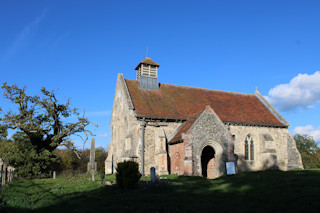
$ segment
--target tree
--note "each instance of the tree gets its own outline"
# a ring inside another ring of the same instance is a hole
[[[295,142],[296,140],[297,147],[300,152],[304,168],[319,168],[320,166],[320,150],[313,138],[312,136],[295,134],[297,135],[294,135]]]
[[[304,153],[311,154],[316,153],[319,149],[319,148],[315,142],[312,136],[296,134],[297,135],[294,135],[295,142],[296,140],[297,147],[299,150],[299,151]]]
[[[7,129],[8,128],[0,124],[0,141],[5,140],[8,134]],[[1,107],[0,109],[1,111]]]
[[[74,152],[71,151],[66,149],[61,149],[57,148],[59,149],[54,150],[54,154],[58,157],[59,163],[57,166],[56,171],[60,172],[61,173],[69,174],[72,170],[73,173],[86,173],[87,171],[87,167],[90,156],[90,149],[86,149],[82,150],[79,151],[79,155],[81,156],[81,159],[77,158]],[[99,147],[95,149],[95,159],[97,163],[97,169],[98,173],[104,173],[104,166],[105,160],[107,157],[107,152],[102,148],[104,147]]]
[[[99,173],[104,174],[105,172],[105,161],[107,157],[108,153],[105,151],[103,147],[99,147],[95,149],[95,157],[97,164],[97,170]]]
[[[88,138],[88,134],[93,135],[89,130],[85,129],[90,123],[88,119],[83,116],[79,116],[78,109],[70,109],[70,98],[64,103],[59,102],[56,97],[55,90],[49,91],[43,87],[41,90],[41,96],[30,96],[25,93],[26,87],[20,88],[16,85],[9,86],[5,82],[2,86],[4,97],[10,100],[13,104],[17,105],[17,111],[12,111],[10,110],[4,113],[0,108],[1,117],[0,118],[0,124],[4,129],[4,127],[16,130],[22,133],[26,143],[30,143],[34,150],[36,155],[44,161],[46,160],[43,154],[46,153],[45,156],[53,158],[52,151],[56,149],[59,146],[64,146],[76,152],[74,144],[69,137],[73,135],[77,135],[81,137],[78,133],[85,133],[86,139]],[[76,117],[77,122],[68,122],[68,119],[72,116]]]
[[[7,159],[9,159],[10,165],[16,168],[16,173],[20,176],[26,177],[29,176],[41,175],[43,173],[49,171],[52,166],[56,163],[58,159],[51,153],[47,150],[44,149],[39,152],[38,153],[29,140],[23,132],[16,132],[12,137],[12,139],[8,140],[4,140],[0,142],[0,157]]]

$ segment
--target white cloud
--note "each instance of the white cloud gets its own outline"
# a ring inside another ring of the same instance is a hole
[[[45,9],[40,15],[36,17],[33,21],[29,22],[17,36],[15,40],[14,40],[12,44],[7,50],[3,57],[2,57],[0,61],[2,61],[8,58],[9,58],[22,48],[25,44],[27,40],[31,37],[33,32],[40,23],[45,17],[47,12]]]
[[[312,125],[309,125],[305,126],[299,126],[295,128],[292,132],[293,135],[297,134],[304,135],[309,135],[313,137],[313,138],[316,142],[320,142],[320,128],[319,126],[316,130]]]
[[[102,138],[108,138],[108,133],[104,133],[103,135],[97,135],[97,137]]]
[[[273,106],[278,107],[282,111],[286,111],[293,110],[299,107],[306,108],[313,108],[315,103],[320,102],[320,71],[318,71],[311,75],[305,74],[299,74],[295,77],[287,84],[282,84],[278,85],[271,89],[268,94],[267,99]]]

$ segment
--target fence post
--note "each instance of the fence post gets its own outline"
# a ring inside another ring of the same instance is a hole
[[[1,163],[0,168],[0,192],[2,188],[2,178],[3,174],[2,176],[3,172],[3,166]],[[1,160],[1,159],[0,158],[0,160]]]
[[[4,165],[3,170],[2,181],[2,185],[5,185],[6,183],[6,168]]]
[[[1,159],[0,157],[0,191],[2,187],[2,186],[6,184],[6,182],[10,182],[13,178],[13,173],[15,169],[13,167],[9,166],[9,160],[7,159]]]

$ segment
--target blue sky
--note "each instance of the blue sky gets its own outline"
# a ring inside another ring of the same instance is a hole
[[[297,1],[265,0],[183,1],[106,1],[19,0],[0,0],[0,83],[6,82],[26,87],[29,94],[37,94],[43,86],[50,90],[58,89],[57,93],[60,100],[71,98],[71,106],[79,108],[81,113],[85,109],[87,117],[100,126],[90,128],[96,135],[96,145],[106,148],[110,141],[110,121],[117,74],[122,72],[126,78],[135,79],[135,66],[146,57],[146,46],[149,46],[149,57],[161,65],[159,71],[159,82],[166,83],[254,94],[256,87],[290,123],[290,133],[310,134],[320,142],[320,71],[320,30],[320,2],[305,0]],[[5,109],[14,108],[0,96],[0,106]],[[82,148],[83,141],[75,137],[76,144]]]

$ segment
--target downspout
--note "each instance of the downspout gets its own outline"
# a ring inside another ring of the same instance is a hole
[[[146,175],[144,173],[144,149],[145,135],[144,137],[145,133],[146,122],[143,120],[140,125],[141,125],[142,136],[141,140],[142,138],[141,142],[142,140],[141,158],[141,166],[142,176]]]

